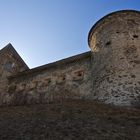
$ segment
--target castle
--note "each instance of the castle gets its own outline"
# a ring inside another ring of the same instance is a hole
[[[122,10],[110,14],[104,17],[95,24],[91,29],[89,33],[88,40],[89,47],[91,48],[91,51],[68,58],[52,63],[35,68],[29,69],[28,67],[10,43],[7,46],[0,50],[0,106],[13,105],[31,104],[40,103],[47,103],[56,101],[60,101],[66,99],[86,99],[97,100],[107,104],[112,104],[120,106],[140,106],[140,12],[132,10]]]

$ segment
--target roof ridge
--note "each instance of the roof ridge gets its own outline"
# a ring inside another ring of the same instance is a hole
[[[60,60],[50,63],[36,67],[28,70],[26,70],[15,75],[10,76],[9,78],[13,78],[21,76],[26,74],[35,73],[39,71],[45,70],[49,68],[56,67],[61,65],[61,66],[66,64],[71,63],[75,61],[77,61],[81,59],[86,58],[90,56],[91,56],[91,51],[89,51],[76,55],[66,58]]]

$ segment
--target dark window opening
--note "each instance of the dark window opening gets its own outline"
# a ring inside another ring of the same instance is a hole
[[[57,79],[56,83],[60,84],[65,82],[66,80],[66,75],[59,75],[57,78]]]
[[[47,81],[49,82],[47,83],[51,83],[51,79]]]
[[[45,78],[43,85],[44,83],[44,87],[45,86],[49,85],[52,81],[51,82],[51,78],[47,78],[46,80]]]
[[[78,71],[74,71],[73,74],[73,80],[82,80],[84,77],[84,70],[76,70]]]
[[[65,76],[64,78],[63,76],[63,80],[66,80]]]
[[[78,73],[78,76],[82,76],[82,73]]]
[[[105,45],[108,46],[111,44],[111,41],[108,41],[108,43],[107,41]]]
[[[133,35],[134,38],[138,38],[138,35]]]

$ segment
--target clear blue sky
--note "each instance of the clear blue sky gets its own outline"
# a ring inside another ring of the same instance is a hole
[[[38,66],[52,62],[74,55],[84,52],[89,50],[87,40],[88,33],[93,24],[102,17],[111,12],[124,9],[131,9],[140,10],[140,0],[0,0],[0,49],[10,42],[15,48],[30,68]]]

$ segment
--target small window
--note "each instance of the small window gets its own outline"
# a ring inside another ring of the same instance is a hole
[[[73,78],[73,80],[82,80],[84,77],[84,70],[75,70],[77,71],[72,72]]]
[[[133,35],[133,38],[138,38],[138,35]]]
[[[111,41],[108,41],[108,43],[107,41],[105,45],[107,46],[111,45]]]
[[[46,78],[44,81],[44,85],[47,86],[51,83],[51,78]]]
[[[61,75],[59,76],[58,76],[56,81],[58,84],[63,83],[66,81],[66,75]]]

